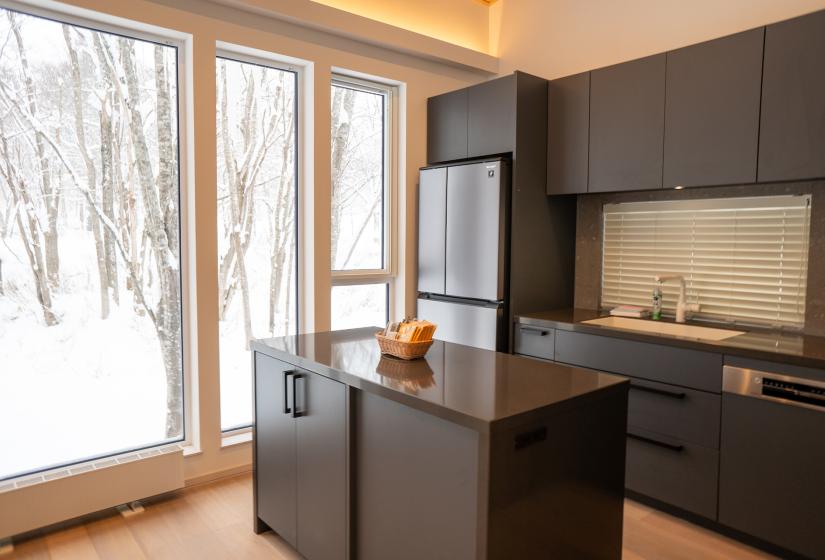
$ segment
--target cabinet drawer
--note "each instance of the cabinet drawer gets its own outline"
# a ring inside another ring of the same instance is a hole
[[[632,341],[623,339],[558,330],[555,339],[555,360],[561,362],[619,374],[687,387],[695,389],[719,393],[721,388],[723,358],[721,354],[678,348],[657,344]]]
[[[629,395],[628,412],[628,429],[639,428],[652,431],[687,442],[718,449],[719,445],[720,417],[721,397],[718,395],[671,385],[636,379],[632,379]]]
[[[514,353],[550,360],[554,360],[554,348],[555,330],[553,329],[521,324],[516,324],[515,329]]]
[[[628,489],[711,519],[716,520],[719,451],[667,437],[648,431],[634,428],[628,431],[627,448],[626,485]]]

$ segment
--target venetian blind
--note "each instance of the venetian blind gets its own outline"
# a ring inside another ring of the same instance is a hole
[[[629,304],[651,307],[655,275],[682,274],[686,281],[688,302],[701,305],[697,316],[733,322],[799,327],[804,326],[811,196],[780,196],[609,204],[603,207],[603,257],[601,307]],[[678,298],[678,283],[666,283],[663,287],[663,310],[673,312]]]

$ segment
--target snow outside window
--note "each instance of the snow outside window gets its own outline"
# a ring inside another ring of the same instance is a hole
[[[221,427],[224,431],[252,425],[252,384],[249,340],[297,333],[296,138],[296,99],[297,77],[295,72],[262,64],[219,57],[216,62],[217,97],[218,211],[218,265],[220,340]]]
[[[331,89],[331,127],[332,205],[331,228],[332,280],[331,323],[333,329],[384,325],[390,313],[388,302],[392,287],[391,228],[392,204],[391,173],[393,154],[391,149],[394,87],[343,76],[335,76]]]
[[[90,29],[0,8],[0,266],[0,479],[184,438],[178,136],[178,50],[173,46]]]

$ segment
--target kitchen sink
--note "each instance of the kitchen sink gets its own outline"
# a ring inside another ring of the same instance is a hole
[[[650,333],[684,337],[702,340],[719,341],[746,333],[742,331],[705,327],[692,325],[671,323],[611,316],[583,321],[582,323],[627,330]]]

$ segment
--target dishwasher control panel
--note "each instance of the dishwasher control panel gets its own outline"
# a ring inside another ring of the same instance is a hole
[[[730,393],[776,401],[781,403],[815,409],[825,412],[825,382],[743,368],[734,367],[725,365],[723,371],[723,391]]]

